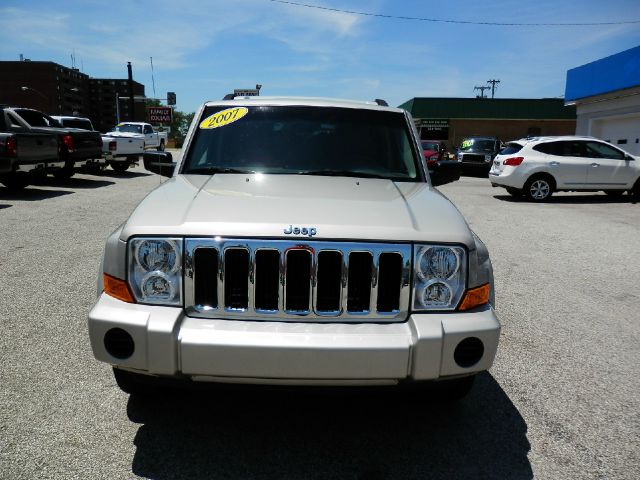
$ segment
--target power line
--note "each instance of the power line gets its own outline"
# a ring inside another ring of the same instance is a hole
[[[442,23],[476,25],[495,26],[556,26],[560,27],[571,26],[599,26],[610,25],[639,24],[640,20],[633,20],[610,22],[563,23],[522,23],[500,22],[490,22],[470,21],[446,19],[389,15],[334,8],[319,5],[309,4],[285,0],[268,0],[274,3],[284,4],[293,6],[309,8],[340,13],[344,13],[363,16],[374,17],[389,19]]]

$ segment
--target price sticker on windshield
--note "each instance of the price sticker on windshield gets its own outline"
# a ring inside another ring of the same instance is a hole
[[[466,149],[472,146],[474,142],[472,141],[474,140],[464,140],[461,145],[461,146],[462,149]]]
[[[236,107],[232,108],[226,109],[209,116],[200,123],[200,129],[213,129],[225,126],[235,122],[241,119],[248,113],[248,109],[245,107]]]

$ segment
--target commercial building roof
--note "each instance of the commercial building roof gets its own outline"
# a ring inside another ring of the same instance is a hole
[[[566,120],[576,120],[576,112],[575,107],[564,105],[564,99],[549,98],[537,99],[509,99],[426,97],[416,97],[398,106],[408,110],[414,118],[457,119],[512,119],[525,120],[529,119]]]
[[[581,66],[572,69],[567,72],[567,77],[565,93],[566,102],[574,101],[579,99],[640,86],[640,46],[633,48]]]

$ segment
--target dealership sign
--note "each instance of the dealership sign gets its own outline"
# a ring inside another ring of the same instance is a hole
[[[446,119],[416,119],[415,122],[417,127],[429,130],[442,130],[449,127],[449,121]]]
[[[166,124],[168,125],[172,123],[172,107],[147,107],[147,116],[150,124]]]

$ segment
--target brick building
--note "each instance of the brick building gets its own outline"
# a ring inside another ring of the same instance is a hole
[[[51,115],[70,115],[90,118],[96,129],[106,131],[115,125],[119,111],[121,120],[130,120],[145,121],[145,102],[134,102],[133,119],[130,114],[128,101],[120,100],[117,107],[116,97],[129,97],[128,79],[102,79],[92,78],[75,68],[69,68],[53,62],[23,60],[25,61],[0,61],[0,103],[37,109]],[[144,85],[133,81],[134,96],[145,97]]]
[[[564,105],[564,99],[503,99],[422,97],[412,99],[398,106],[407,110],[412,114],[422,139],[446,141],[450,150],[459,145],[462,139],[467,136],[497,136],[503,141],[535,135],[573,135],[576,127],[576,112],[574,107]]]

